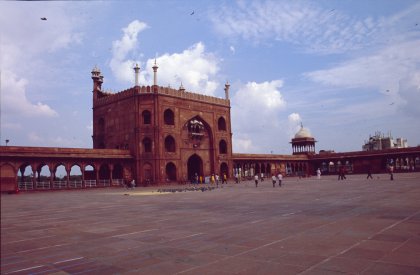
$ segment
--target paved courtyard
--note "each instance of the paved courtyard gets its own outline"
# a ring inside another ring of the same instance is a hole
[[[388,175],[376,175],[374,180],[366,180],[365,175],[350,175],[346,181],[337,181],[336,177],[300,179],[285,178],[283,186],[273,188],[270,180],[264,180],[257,189],[252,182],[244,182],[205,192],[198,191],[158,194],[155,188],[138,188],[129,191],[122,188],[28,193],[1,196],[1,274],[282,274],[420,274],[420,174],[395,174],[395,181],[390,181]]]

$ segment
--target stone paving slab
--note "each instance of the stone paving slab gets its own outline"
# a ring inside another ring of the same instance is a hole
[[[416,173],[395,174],[395,181],[390,181],[388,175],[375,175],[375,180],[366,180],[365,175],[349,175],[347,180],[338,182],[335,176],[316,178],[285,178],[283,186],[273,188],[269,180],[264,181],[256,188],[252,181],[246,181],[239,184],[229,184],[211,191],[201,191],[158,193],[158,187],[138,188],[131,190],[117,188],[47,192],[22,193],[15,195],[1,194],[1,274],[255,274],[420,274],[420,174]],[[182,189],[187,186],[165,186],[165,189]]]

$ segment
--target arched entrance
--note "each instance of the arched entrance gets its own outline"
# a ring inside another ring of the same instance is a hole
[[[220,166],[220,172],[222,177],[225,173],[228,179],[229,176],[229,170],[228,166],[224,161]]]
[[[166,180],[169,181],[176,181],[176,167],[174,163],[170,162],[166,165]]]
[[[144,185],[146,185],[146,186],[152,183],[153,181],[152,165],[149,163],[145,163],[143,166],[143,173]]]
[[[188,178],[190,181],[194,179],[194,175],[197,174],[198,176],[203,175],[203,164],[202,160],[197,154],[193,154],[188,160],[187,164],[188,170]]]

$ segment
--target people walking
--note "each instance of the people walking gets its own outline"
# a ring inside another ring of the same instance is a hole
[[[281,187],[282,183],[282,181],[283,177],[281,173],[278,174],[279,187]]]
[[[273,189],[275,187],[276,183],[276,177],[273,173],[272,178]]]
[[[226,173],[224,173],[222,179],[222,184],[226,183],[227,185],[227,177]]]
[[[255,187],[258,187],[258,180],[259,182],[258,174],[255,174],[254,178],[255,182]]]
[[[342,165],[339,169],[338,178],[339,181],[341,179],[342,180],[346,179],[345,173],[345,169]]]
[[[217,187],[219,187],[219,176],[217,173],[215,176],[215,179]]]
[[[316,172],[317,174],[317,179],[321,179],[321,171],[319,167]]]
[[[394,168],[395,167],[391,165],[389,168],[390,176],[390,180],[394,180],[393,174]]]
[[[368,169],[367,179],[370,179],[368,178],[373,179],[372,175],[371,168]]]

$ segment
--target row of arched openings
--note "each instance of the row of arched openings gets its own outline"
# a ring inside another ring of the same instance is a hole
[[[42,190],[51,189],[79,188],[90,187],[101,187],[115,185],[119,185],[123,183],[123,168],[121,164],[114,165],[111,175],[111,170],[107,164],[103,164],[99,167],[98,174],[93,165],[86,165],[83,170],[77,163],[73,165],[68,172],[63,164],[58,164],[51,168],[46,164],[39,165],[34,171],[31,165],[27,163],[20,165],[17,174],[17,183],[19,190],[33,190],[38,189]]]
[[[165,138],[164,145],[165,143],[165,151],[168,152],[175,152],[176,150],[176,144],[175,139],[173,136],[169,135]],[[143,152],[146,153],[151,153],[152,151],[152,141],[149,137],[145,137],[142,141],[143,147]],[[222,139],[219,143],[219,153],[222,154],[227,154],[228,150],[227,142],[226,141]]]
[[[344,168],[346,172],[352,172],[353,170],[353,163],[349,160],[344,160],[342,161],[325,161],[321,163],[321,165],[320,169],[322,173],[335,173]]]
[[[269,163],[251,163],[245,162],[247,163],[239,163],[234,165],[234,175],[242,177],[249,177],[253,176],[257,174],[259,175],[262,174],[265,176],[270,174],[271,172],[271,164]]]
[[[165,125],[175,125],[175,117],[174,112],[170,109],[166,109],[163,116]],[[142,113],[142,117],[143,125],[148,125],[152,124],[152,113],[148,110],[144,110]],[[226,125],[226,121],[224,117],[220,117],[218,120],[218,130],[221,131],[226,131],[227,129]]]
[[[201,158],[197,157],[199,160],[198,162],[193,160],[193,164],[189,163],[191,162],[191,157],[189,160],[187,165],[188,165],[187,169],[189,173],[188,174],[188,181],[192,181],[193,179],[193,175],[194,175],[196,171],[198,175],[202,175],[202,163]],[[178,180],[177,173],[177,169],[176,165],[172,162],[168,162],[166,165],[165,169],[166,175],[166,181],[171,182],[176,181]],[[228,178],[229,176],[229,169],[227,163],[223,162],[220,166],[220,176],[224,175],[225,173]],[[190,167],[191,165],[194,166],[198,166],[196,167]],[[197,155],[193,155],[192,158],[193,158]]]

